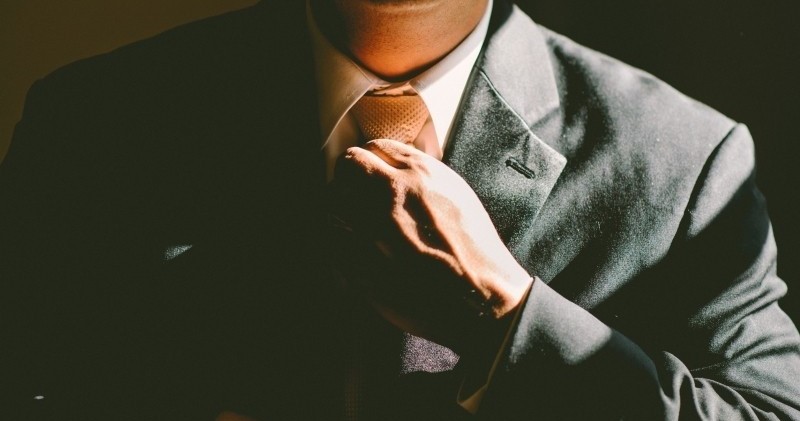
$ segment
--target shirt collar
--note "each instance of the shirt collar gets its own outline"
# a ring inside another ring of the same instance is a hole
[[[322,35],[314,19],[307,1],[307,22],[311,38],[315,62],[315,71],[319,102],[319,115],[323,148],[327,143],[330,136],[355,102],[368,91],[390,84],[359,65],[337,49]],[[428,108],[439,143],[443,145],[446,140],[472,69],[479,55],[488,30],[493,1],[489,0],[486,11],[476,27],[455,49],[429,69],[407,82],[422,98]]]

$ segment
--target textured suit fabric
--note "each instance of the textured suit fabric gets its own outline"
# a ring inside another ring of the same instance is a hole
[[[210,419],[224,409],[267,419],[335,419],[342,406],[342,370],[353,325],[381,324],[338,286],[325,266],[323,180],[310,49],[305,35],[303,7],[292,2],[263,2],[256,7],[194,23],[58,70],[33,86],[0,176],[0,227],[3,399],[15,419]],[[800,342],[796,328],[775,303],[786,289],[775,273],[775,247],[764,201],[754,185],[753,146],[746,128],[683,96],[650,75],[628,67],[536,25],[517,10],[497,0],[486,45],[472,77],[443,160],[472,185],[512,253],[537,279],[479,416],[485,419],[800,419]],[[460,375],[456,371],[399,380],[395,391],[377,391],[376,405],[398,419],[445,419],[459,417],[457,408],[445,405]],[[398,334],[382,327],[373,351],[388,358],[384,370],[395,373]]]

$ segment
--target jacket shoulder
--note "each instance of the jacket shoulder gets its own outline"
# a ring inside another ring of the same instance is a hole
[[[103,54],[79,60],[58,69],[35,83],[28,92],[22,119],[16,129],[8,156],[24,154],[21,149],[37,148],[53,156],[69,156],[81,163],[88,156],[108,159],[142,150],[163,153],[165,144],[173,145],[171,149],[194,150],[198,141],[207,137],[206,133],[224,131],[231,127],[240,127],[264,110],[265,92],[281,89],[268,86],[270,81],[293,70],[274,65],[290,54],[297,56],[297,43],[284,41],[298,32],[296,21],[302,18],[303,8],[265,2],[251,7],[185,24]]]
[[[251,60],[258,48],[266,54],[281,44],[276,42],[266,43],[265,40],[270,39],[271,15],[261,4],[202,19],[175,27],[147,38],[127,44],[110,51],[75,61],[57,69],[35,83],[35,91],[63,93],[78,100],[87,95],[129,89],[124,93],[139,92],[144,88],[162,89],[177,81],[193,77],[212,76],[223,67],[229,71],[241,66],[244,60]]]
[[[561,96],[567,105],[585,104],[587,110],[596,113],[619,135],[620,140],[633,141],[625,135],[634,135],[644,141],[664,141],[681,150],[688,147],[707,154],[734,128],[736,122],[710,107],[680,92],[665,82],[651,74],[579,44],[564,36],[540,27],[545,34],[560,81]]]

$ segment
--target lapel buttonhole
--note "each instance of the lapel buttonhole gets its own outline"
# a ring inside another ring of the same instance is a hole
[[[506,166],[511,168],[515,170],[527,178],[532,179],[536,177],[536,175],[534,171],[523,164],[521,161],[514,157],[510,157],[505,161]]]

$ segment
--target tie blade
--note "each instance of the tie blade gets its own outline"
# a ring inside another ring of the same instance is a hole
[[[458,355],[448,348],[425,339],[412,335],[408,333],[404,333],[402,350],[401,355],[401,366],[400,370],[401,374],[420,372],[435,373],[453,370],[459,359]]]

